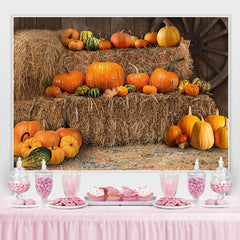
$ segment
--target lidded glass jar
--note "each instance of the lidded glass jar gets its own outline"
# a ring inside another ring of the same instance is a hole
[[[232,187],[231,173],[227,170],[228,169],[223,167],[223,161],[222,157],[220,157],[219,162],[219,166],[212,174],[211,181],[210,186],[211,184],[211,189],[215,192],[219,194],[217,198],[224,199],[226,193],[230,191]]]
[[[17,167],[13,169],[10,174],[10,178],[8,184],[10,190],[14,193],[16,193],[16,198],[19,199],[23,198],[23,193],[29,190],[30,186],[30,181],[28,172],[22,166],[21,156],[20,158],[19,156],[17,163]]]
[[[52,190],[53,184],[53,173],[46,168],[46,162],[43,158],[42,163],[42,168],[40,171],[36,171],[35,174],[35,186],[36,190],[40,196],[43,203],[47,203],[48,201],[47,199]]]
[[[188,172],[188,189],[193,198],[193,202],[198,204],[199,198],[203,193],[205,189],[206,177],[206,173],[199,170],[199,160],[196,160],[195,162],[194,171],[190,172]]]

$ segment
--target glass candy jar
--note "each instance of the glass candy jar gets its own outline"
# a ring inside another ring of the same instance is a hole
[[[225,168],[223,166],[223,161],[221,156],[219,162],[219,166],[212,174],[211,181],[210,186],[211,184],[211,188],[214,192],[218,193],[218,198],[220,199],[224,199],[226,193],[230,191],[232,187],[231,173]]]
[[[29,190],[30,186],[29,174],[28,173],[22,166],[21,156],[20,158],[19,156],[17,163],[17,167],[13,169],[13,170],[10,174],[10,178],[8,183],[9,189],[12,191],[10,192],[16,193],[16,198],[19,199],[23,198],[23,193]]]
[[[195,162],[194,171],[188,173],[188,189],[193,198],[193,202],[197,204],[199,200],[199,198],[203,193],[205,189],[206,177],[206,173],[199,170],[199,162],[197,159]]]
[[[42,168],[40,171],[36,171],[35,174],[35,186],[36,190],[40,196],[43,203],[47,203],[48,201],[47,199],[52,190],[53,184],[53,173],[46,169],[46,163],[44,159],[42,161]]]

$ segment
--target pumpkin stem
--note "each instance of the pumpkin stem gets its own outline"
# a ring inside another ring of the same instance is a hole
[[[201,122],[204,122],[204,119],[202,115],[200,114],[199,114],[201,118]]]
[[[85,26],[85,31],[87,31],[87,26]]]
[[[192,110],[190,105],[189,107],[189,111],[188,115],[192,115]]]
[[[43,127],[43,131],[46,131],[47,122],[44,118],[42,121]]]
[[[27,132],[23,133],[23,135],[21,137],[20,142],[23,142],[23,139],[26,134],[30,137],[30,133],[28,132]]]
[[[132,31],[130,30],[127,31],[131,34],[129,35],[132,35]]]
[[[68,37],[70,40],[72,37],[72,33],[70,33]]]
[[[123,33],[124,31],[125,30],[121,30],[120,33]]]
[[[99,55],[101,62],[106,62],[105,58],[101,55]]]
[[[69,71],[66,67],[65,67],[64,68],[66,71],[68,75]]]
[[[216,115],[219,116],[219,109],[217,107],[216,111]]]
[[[152,86],[151,81],[149,78],[149,86]]]
[[[27,121],[31,121],[32,119],[32,112],[37,100],[37,98],[34,98],[31,106],[28,113]]]
[[[176,63],[184,60],[184,56],[183,58],[181,58],[174,60],[169,63],[165,69],[166,71],[170,71],[170,69],[172,66],[172,65]]]
[[[169,23],[165,20],[163,21],[166,26],[166,28],[169,28],[170,27]]]
[[[138,69],[134,64],[130,63],[128,64],[132,65],[135,69],[137,74],[138,72],[139,74],[139,70]]]
[[[69,126],[67,118],[67,114],[66,103],[66,99],[64,99],[64,103],[62,108],[63,110],[64,123],[64,127],[67,128],[69,128]]]
[[[175,90],[179,90],[179,87],[175,87],[173,79],[171,82],[172,86]]]
[[[52,143],[51,150],[54,150],[54,140]]]
[[[224,128],[228,128],[227,125],[227,119],[228,118],[224,117],[225,121]]]

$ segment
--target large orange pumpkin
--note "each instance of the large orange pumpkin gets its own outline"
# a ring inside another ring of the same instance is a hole
[[[66,68],[67,73],[65,74],[58,74],[55,76],[54,77],[52,83],[53,86],[57,86],[63,91],[65,91],[69,93],[74,93],[77,87],[78,87],[84,84],[85,78],[83,73],[77,70],[69,71]]]
[[[169,127],[165,130],[164,137],[166,145],[170,146],[171,147],[176,145],[176,141],[177,137],[181,136],[182,135],[182,131],[181,130],[178,126],[174,125],[173,125]]]
[[[14,128],[14,141],[21,141],[21,138],[24,133],[27,132],[30,134],[29,136],[27,135],[24,136],[22,140],[23,141],[24,141],[29,138],[33,137],[37,131],[43,130],[43,126],[40,122],[36,121],[32,121],[32,112],[36,102],[36,99],[34,99],[32,104],[29,110],[28,115],[27,121],[23,121],[16,124]]]
[[[214,135],[215,141],[215,145],[220,148],[227,149],[228,147],[228,134],[227,119],[225,121],[225,126],[219,128],[215,131]]]
[[[138,68],[134,65],[135,64],[129,63],[131,65],[135,68],[136,72],[137,73],[132,73],[128,75],[126,79],[126,83],[129,84],[134,85],[136,87],[136,91],[142,92],[140,91],[142,91],[144,86],[148,85],[149,81],[149,77],[147,73],[139,73],[139,72]]]
[[[172,65],[185,59],[183,58],[179,58],[181,59],[177,59],[169,63],[165,69],[162,68],[158,68],[153,71],[150,78],[152,85],[157,87],[159,92],[162,93],[166,93],[174,91],[178,86],[179,82],[179,78],[178,77],[174,72],[170,72],[170,69]]]
[[[69,42],[72,40],[78,40],[80,37],[80,35],[78,31],[74,29],[67,29],[63,31],[61,35],[61,40],[62,44],[66,47],[68,47]]]
[[[33,150],[39,147],[43,147],[42,146],[41,142],[33,137],[31,138],[30,138],[23,142],[25,143],[22,144],[21,151],[21,156],[24,158],[26,158],[32,150]]]
[[[91,88],[98,88],[103,92],[107,89],[111,89],[118,86],[122,86],[124,84],[125,76],[123,68],[118,64],[113,62],[105,62],[104,58],[101,55],[102,61],[103,62],[96,62],[89,65],[86,72],[86,85]]]
[[[64,123],[64,127],[57,129],[56,132],[60,137],[60,140],[65,136],[69,135],[70,136],[74,137],[77,141],[79,145],[79,148],[82,144],[82,137],[79,131],[78,130],[74,128],[70,128],[68,123],[67,116],[66,101],[64,101],[63,109]]]
[[[132,39],[131,37],[128,33],[124,33],[123,30],[120,32],[113,33],[110,39],[111,42],[115,48],[129,48],[132,44]]]

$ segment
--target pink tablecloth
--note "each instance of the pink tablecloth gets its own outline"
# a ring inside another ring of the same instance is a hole
[[[60,210],[47,207],[43,208],[21,209],[11,208],[7,205],[12,198],[0,198],[0,240],[7,240],[81,240],[79,239],[89,240],[151,240],[240,240],[240,198],[232,197],[228,199],[234,204],[232,207],[223,209],[194,208],[174,210],[168,210],[156,208],[152,206],[142,207],[144,206],[132,207],[121,206],[115,207],[100,207],[89,206],[85,208],[72,210]]]

